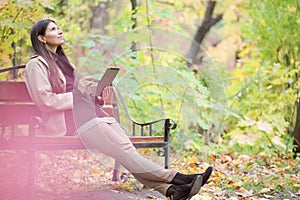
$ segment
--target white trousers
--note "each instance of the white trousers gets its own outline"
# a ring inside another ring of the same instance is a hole
[[[111,123],[101,120],[101,118],[95,118],[88,122],[78,129],[79,136],[86,147],[91,150],[96,150],[114,158],[122,165],[139,181],[147,187],[152,188],[158,191],[164,195],[166,195],[167,189],[171,186],[170,182],[172,181],[175,176],[177,172],[173,170],[168,170],[157,164],[151,161],[139,154],[127,135],[117,122],[111,122]]]

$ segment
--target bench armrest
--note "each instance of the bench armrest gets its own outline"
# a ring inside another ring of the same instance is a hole
[[[143,123],[139,122],[138,122],[131,117],[129,113],[128,112],[128,116],[132,122],[136,125],[141,126],[149,126],[151,125],[162,121],[171,121],[171,123],[169,122],[169,126],[168,128],[172,129],[176,129],[177,125],[176,121],[172,119],[166,118],[152,121]]]
[[[118,96],[127,116],[133,124],[133,135],[135,135],[135,127],[136,125],[141,127],[141,135],[143,135],[143,130],[145,126],[150,126],[149,135],[152,135],[152,125],[159,122],[163,121],[165,122],[164,127],[165,128],[164,133],[166,139],[168,140],[169,136],[169,133],[170,129],[175,129],[177,126],[177,124],[175,120],[167,118],[155,120],[154,121],[142,123],[135,120],[130,114],[125,103],[121,93],[118,87],[114,85],[115,90],[116,89]]]

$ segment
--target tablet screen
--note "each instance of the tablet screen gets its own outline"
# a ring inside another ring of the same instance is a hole
[[[101,78],[98,82],[97,88],[96,91],[95,96],[99,96],[101,95],[104,88],[108,86],[111,86],[113,81],[115,78],[120,69],[118,68],[107,68],[105,72]]]

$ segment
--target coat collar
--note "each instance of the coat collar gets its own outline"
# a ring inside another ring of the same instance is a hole
[[[38,59],[41,63],[45,64],[44,65],[47,69],[48,70],[49,70],[49,66],[47,62],[43,57],[38,55],[35,55],[30,58],[32,59]],[[59,71],[59,77],[63,82],[65,86],[66,84],[66,79],[61,70],[57,70]]]
[[[37,58],[39,60],[48,68],[49,68],[49,66],[47,62],[42,56],[38,55],[33,55],[32,57],[31,55],[31,59]],[[70,63],[70,64],[73,69],[77,69],[76,68],[73,63]]]
[[[46,60],[41,56],[38,55],[34,55],[30,58],[32,59],[36,58],[42,62],[48,69],[49,67],[49,66]]]

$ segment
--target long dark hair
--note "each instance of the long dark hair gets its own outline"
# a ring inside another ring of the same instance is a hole
[[[45,35],[46,30],[48,26],[51,22],[55,23],[55,21],[51,19],[46,19],[36,22],[33,26],[30,33],[32,46],[36,54],[43,57],[47,62],[49,66],[49,80],[52,87],[52,91],[56,93],[60,93],[64,92],[64,87],[62,81],[60,81],[59,76],[59,71],[57,63],[56,65],[55,56],[59,56],[63,58],[68,61],[67,57],[62,47],[60,46],[59,45],[56,51],[56,54],[53,53],[46,48],[44,43],[39,40],[38,37],[40,35]]]

